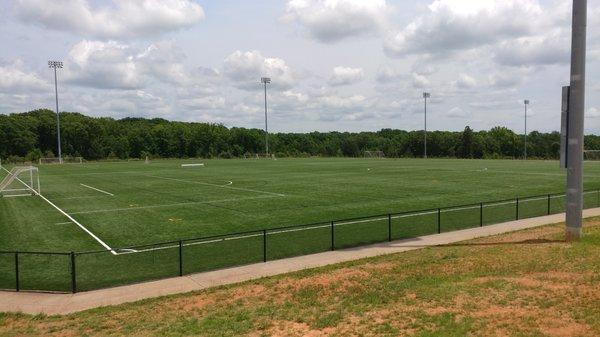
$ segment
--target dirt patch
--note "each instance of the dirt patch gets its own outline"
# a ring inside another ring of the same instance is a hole
[[[334,288],[338,291],[342,291],[346,290],[350,287],[359,286],[361,285],[360,281],[372,276],[370,272],[356,268],[342,268],[326,273],[319,274],[308,277],[298,279],[294,278],[286,278],[281,280],[275,287],[279,290],[296,292],[309,287],[317,287],[324,290]]]
[[[312,329],[308,324],[304,323],[295,322],[289,321],[275,321],[272,325],[267,331],[267,335],[273,337],[289,337],[293,336],[312,337],[317,337],[330,336],[334,332],[333,328],[316,329]],[[254,336],[259,336],[263,334],[257,334]]]

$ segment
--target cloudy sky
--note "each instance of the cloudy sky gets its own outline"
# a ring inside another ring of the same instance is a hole
[[[227,126],[263,127],[263,95],[259,77],[268,76],[274,80],[269,88],[270,128],[275,131],[377,130],[382,128],[421,129],[423,120],[422,91],[432,92],[428,113],[428,129],[461,130],[466,124],[478,130],[501,125],[523,132],[523,98],[531,100],[528,128],[542,131],[559,130],[561,86],[569,83],[571,9],[569,0],[248,0],[0,0],[0,114],[53,106],[53,74],[47,66],[47,60],[63,60],[65,67],[59,71],[59,91],[61,111],[76,111],[95,116],[127,117],[135,116],[222,123]],[[588,53],[586,130],[600,134],[600,0],[588,0]]]

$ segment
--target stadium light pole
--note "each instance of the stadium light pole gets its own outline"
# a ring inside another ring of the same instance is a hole
[[[267,84],[271,82],[271,78],[266,77],[262,77],[260,82],[264,84],[264,97],[265,117],[265,138],[266,154],[268,157],[269,151],[269,139],[268,128],[267,107]]]
[[[525,111],[524,116],[524,160],[527,160],[527,110],[528,104],[531,102],[528,100],[524,100]]]
[[[581,238],[582,230],[583,186],[583,159],[584,137],[584,110],[585,102],[586,46],[587,6],[587,0],[573,0],[572,21],[571,61],[570,78],[570,90],[568,108],[568,127],[567,152],[568,156],[567,167],[566,212],[566,241],[577,241]]]
[[[57,69],[63,67],[63,63],[60,61],[48,61],[49,68],[53,68],[54,72],[55,86],[55,96],[56,108],[57,130],[57,137],[58,151],[59,163],[62,164],[63,162],[62,158],[61,143],[60,124],[59,109],[58,102],[57,79]]]
[[[424,157],[426,160],[427,156],[427,99],[431,97],[431,94],[427,92],[423,92],[424,104]]]

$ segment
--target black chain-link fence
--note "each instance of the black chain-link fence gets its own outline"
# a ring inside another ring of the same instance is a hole
[[[565,212],[565,194],[542,195],[456,206],[398,213],[392,213],[296,226],[275,228],[138,246],[109,250],[82,252],[0,252],[0,289],[22,291],[38,291],[71,292],[84,291],[231,267],[387,241],[412,238],[420,236],[477,227],[521,219]],[[584,191],[584,208],[600,207],[600,190]]]

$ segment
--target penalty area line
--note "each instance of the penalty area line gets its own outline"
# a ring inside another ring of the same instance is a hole
[[[84,184],[80,183],[81,186],[97,191],[111,196],[113,196],[115,195],[111,193],[94,187]]]

